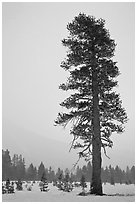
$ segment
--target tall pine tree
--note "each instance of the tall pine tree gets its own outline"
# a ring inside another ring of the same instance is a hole
[[[11,170],[12,166],[11,159],[9,150],[7,149],[8,150],[3,151],[5,150],[2,150],[2,180],[5,180],[13,178],[12,177],[12,168]]]
[[[84,157],[87,161],[92,155],[92,166],[93,168],[92,173],[91,194],[103,195],[101,179],[101,147],[103,148],[106,155],[106,146],[112,147],[113,144],[110,137],[113,132],[119,133],[123,132],[123,125],[127,118],[126,112],[122,107],[122,102],[119,96],[113,89],[117,84],[116,78],[119,74],[118,68],[112,58],[114,54],[116,44],[110,37],[109,31],[105,27],[105,21],[102,19],[96,19],[92,16],[88,16],[80,13],[79,15],[75,17],[73,21],[66,26],[69,32],[68,38],[62,40],[63,46],[68,47],[67,58],[62,62],[61,67],[70,73],[70,75],[66,83],[60,84],[60,89],[66,91],[70,90],[76,92],[62,102],[60,105],[70,110],[65,113],[59,113],[55,123],[59,125],[67,126],[68,122],[72,122],[72,128],[70,132],[74,137],[71,148],[81,148],[79,152],[79,158]]]
[[[44,172],[45,174],[45,167],[43,163],[44,162],[41,162],[38,168],[38,180],[41,180],[41,178],[43,174]]]
[[[36,179],[36,170],[32,163],[31,163],[27,169],[26,174],[26,178],[27,180],[31,180],[31,181]]]

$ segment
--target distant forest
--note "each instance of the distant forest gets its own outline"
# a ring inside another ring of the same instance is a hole
[[[50,182],[58,180],[61,175],[62,179],[67,174],[69,174],[69,177],[70,181],[80,181],[80,180],[83,174],[87,182],[90,182],[92,179],[92,166],[89,160],[86,166],[85,164],[81,169],[78,165],[75,170],[75,173],[70,172],[68,168],[67,167],[64,171],[60,168],[58,168],[56,172],[51,168],[53,167],[46,168],[43,163],[42,161],[38,167],[37,169],[32,163],[26,168],[25,161],[25,159],[20,155],[14,154],[12,158],[11,158],[9,150],[7,149],[6,151],[2,150],[2,180],[4,181],[8,179],[13,180],[18,180],[18,179],[30,181],[29,180],[33,181],[36,180],[40,180],[44,172],[46,176],[48,181]],[[131,170],[127,165],[126,171],[121,169],[118,165],[115,168],[110,165],[109,166],[101,169],[101,174],[102,182],[105,183],[109,183],[113,185],[116,183],[125,184],[135,184],[135,166],[132,166]]]

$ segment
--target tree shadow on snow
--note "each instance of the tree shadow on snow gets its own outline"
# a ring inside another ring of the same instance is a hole
[[[103,194],[101,195],[91,194],[88,192],[86,193],[80,193],[76,195],[79,196],[127,196],[125,197],[130,196],[135,196],[135,194],[122,194],[118,193],[114,194]]]
[[[135,194],[123,194],[118,193],[114,194],[106,194],[106,196],[135,196]]]

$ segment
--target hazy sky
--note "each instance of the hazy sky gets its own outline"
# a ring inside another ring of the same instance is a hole
[[[65,97],[70,95],[58,89],[59,84],[66,81],[69,74],[63,70],[60,66],[61,61],[66,57],[66,49],[61,45],[61,40],[68,35],[66,27],[68,23],[72,21],[80,12],[95,16],[97,18],[102,18],[106,20],[106,27],[110,32],[111,38],[115,39],[117,45],[114,60],[117,61],[121,74],[118,78],[119,84],[117,90],[121,95],[123,101],[123,105],[127,112],[129,120],[124,133],[119,135],[116,134],[112,136],[114,143],[113,148],[107,151],[111,159],[108,159],[103,156],[103,167],[110,164],[114,166],[118,164],[122,169],[127,165],[131,166],[134,165],[135,144],[135,68],[134,60],[135,56],[134,52],[135,36],[134,3],[73,3],[49,3],[46,2],[42,3],[3,3],[2,16],[2,38],[3,48],[2,52],[3,68],[2,72],[3,82],[2,104],[3,116],[2,132],[3,136],[2,144],[4,149],[8,148],[12,155],[15,153],[24,155],[27,165],[31,162],[35,165],[39,165],[42,160],[47,167],[50,165],[56,168],[59,166],[63,168],[67,167],[71,168],[73,163],[76,161],[78,156],[74,150],[69,154],[70,143],[72,138],[69,134],[69,127],[65,130],[61,127],[54,127],[54,122],[59,112],[63,111],[59,104]]]

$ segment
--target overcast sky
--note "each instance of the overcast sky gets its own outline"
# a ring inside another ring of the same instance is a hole
[[[54,122],[59,112],[63,111],[59,104],[69,95],[58,89],[59,84],[65,82],[69,74],[60,68],[60,64],[66,55],[66,49],[61,45],[61,40],[66,37],[68,33],[66,28],[67,24],[73,20],[75,16],[82,12],[96,17],[105,19],[106,23],[106,27],[110,32],[111,38],[115,39],[117,45],[114,60],[117,61],[121,74],[118,78],[119,86],[116,91],[120,93],[124,108],[127,110],[129,120],[125,127],[125,133],[118,135],[116,134],[112,136],[114,143],[113,149],[108,150],[108,154],[111,159],[108,159],[103,156],[103,161],[102,166],[110,165],[114,166],[118,164],[122,168],[134,165],[135,143],[135,66],[134,62],[135,55],[134,51],[135,37],[134,3],[90,3],[48,3],[44,3],[3,3],[2,16],[2,38],[3,48],[2,52],[3,68],[2,72],[3,84],[2,102],[3,118],[2,131],[3,137],[2,143],[3,149],[9,149],[12,155],[15,153],[24,155],[27,164],[33,162],[37,167],[42,160],[47,167],[50,165],[56,168],[59,166],[63,168],[67,167],[71,168],[73,163],[77,160],[78,156],[75,151],[69,152],[70,143],[72,138],[69,134],[69,127],[65,130],[61,127],[54,127]]]

